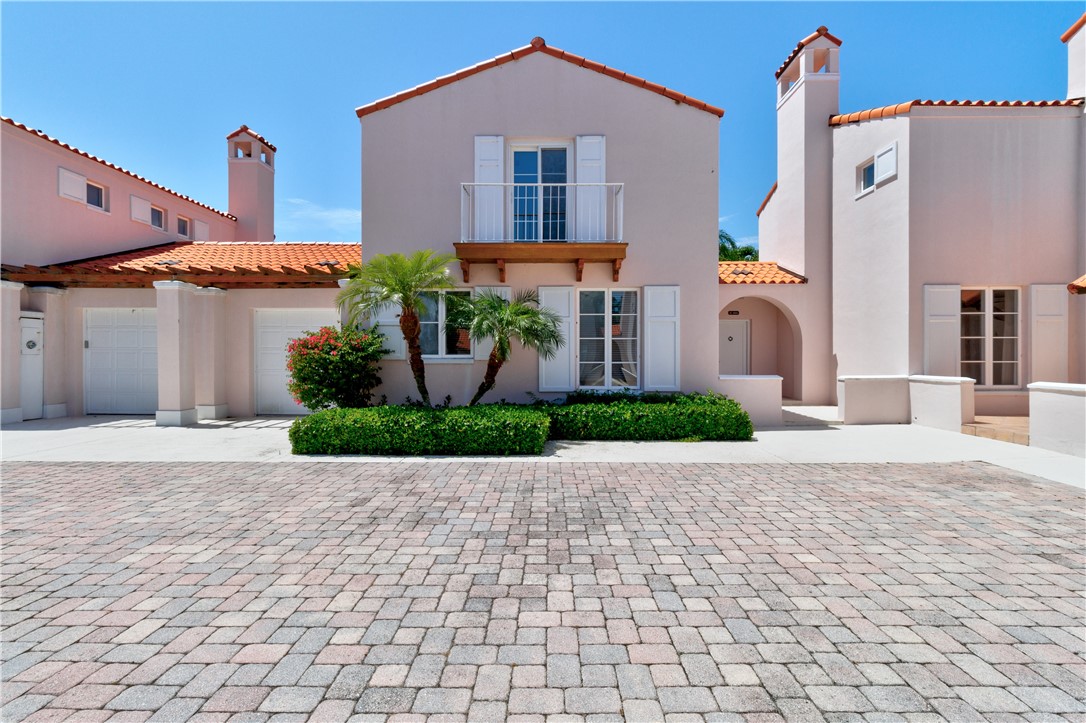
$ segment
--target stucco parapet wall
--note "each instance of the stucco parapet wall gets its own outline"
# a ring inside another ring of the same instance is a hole
[[[32,286],[28,288],[28,292],[33,293],[55,295],[63,295],[67,293],[67,289],[63,288],[44,286]],[[13,282],[2,282],[5,283],[15,283]]]
[[[221,296],[226,295],[227,290],[214,287],[196,287],[195,293],[200,295]],[[159,284],[164,282],[155,282]]]
[[[166,290],[173,289],[182,290],[197,291],[201,288],[188,282],[176,281],[155,281],[152,286],[156,289],[162,289]]]
[[[907,381],[910,377],[907,375],[845,375],[837,377],[837,381],[841,382],[848,381],[874,381],[883,380],[881,381],[894,380]]]
[[[973,384],[976,382],[972,378],[941,376],[917,375],[911,375],[907,378],[910,382],[914,382],[932,384],[958,385],[965,384]]]
[[[1086,397],[1086,384],[1055,383],[1053,382],[1035,382],[1027,385],[1027,389],[1031,392],[1041,392],[1054,393]]]

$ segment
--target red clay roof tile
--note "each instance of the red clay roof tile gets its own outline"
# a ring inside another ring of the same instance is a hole
[[[579,67],[603,74],[670,98],[676,101],[713,114],[722,118],[725,110],[672,91],[665,87],[625,73],[619,70],[548,45],[542,38],[537,36],[529,44],[451,74],[422,84],[413,88],[356,108],[356,115],[360,118],[456,81],[506,63],[514,61],[536,52],[541,52]]]
[[[330,273],[344,273],[348,264],[361,264],[361,244],[325,243],[219,242],[177,242],[54,265],[59,267],[86,270],[146,270],[161,271],[166,262],[177,262],[169,265],[171,272],[183,272],[193,268],[207,270],[213,267],[256,271],[260,268],[281,269],[298,273],[307,273],[306,267],[325,268]],[[334,268],[323,262],[336,262]]]
[[[1086,294],[1086,275],[1083,275],[1068,285],[1068,290],[1073,294]]]
[[[831,116],[829,120],[829,126],[839,126],[869,120],[891,117],[908,113],[916,106],[931,107],[1063,107],[1083,106],[1084,98],[1072,98],[1074,99],[1043,101],[1020,101],[926,100],[915,100],[873,109]]]
[[[1061,41],[1064,43],[1068,43],[1073,36],[1086,25],[1086,13],[1082,13],[1084,14],[1060,36]]]
[[[807,284],[807,278],[781,267],[776,262],[762,261],[736,261],[734,262],[719,262],[718,275],[720,284]]]
[[[226,136],[227,140],[231,139],[243,133],[247,133],[268,147],[271,151],[276,152],[277,150],[275,146],[254,130],[243,124],[236,130]]]
[[[779,67],[775,74],[776,79],[780,77],[792,62],[806,46],[820,37],[824,37],[838,46],[842,46],[842,41],[830,33],[825,26],[820,26],[816,31],[802,40]]]
[[[110,168],[172,195],[234,221],[238,220],[235,216],[217,209],[152,181],[137,174],[65,143],[48,135],[42,131],[31,128],[8,117],[0,116],[1,121],[52,143],[64,149]]]

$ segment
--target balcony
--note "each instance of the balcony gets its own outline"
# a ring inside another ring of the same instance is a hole
[[[573,263],[577,281],[581,281],[584,265],[588,263],[609,263],[612,267],[612,279],[617,282],[627,246],[623,239],[623,183],[464,183],[461,196],[461,241],[454,246],[467,284],[470,279],[471,264],[488,263],[497,265],[501,283],[506,281],[506,265],[514,263]]]

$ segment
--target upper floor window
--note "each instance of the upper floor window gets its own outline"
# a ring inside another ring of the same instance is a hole
[[[861,169],[861,185],[860,190],[865,191],[875,186],[875,164],[873,160],[863,165]]]
[[[472,358],[472,345],[467,329],[445,330],[448,298],[453,297],[470,298],[470,291],[439,291],[423,293],[424,308],[419,316],[420,324],[420,344],[424,356],[436,358]]]
[[[166,213],[164,209],[158,207],[152,206],[150,213],[150,225],[155,228],[161,230],[166,230]]]
[[[978,386],[1009,387],[1020,387],[1019,293],[1017,289],[984,288],[980,289],[961,289],[961,376],[974,379]]]
[[[86,204],[104,211],[106,208],[106,192],[104,187],[91,182],[86,182]]]
[[[569,147],[565,145],[547,146],[512,146],[512,182],[511,211],[514,241],[567,241],[567,184],[569,180]]]
[[[873,190],[879,185],[894,178],[897,174],[897,146],[896,142],[882,149],[873,156],[867,159],[857,167],[857,196],[864,195]]]
[[[177,225],[177,235],[185,239],[191,238],[191,233],[190,220],[184,217],[178,216],[176,221]]]
[[[91,181],[81,174],[62,168],[58,168],[58,193],[61,197],[81,203],[89,207],[104,211],[109,211],[109,196],[108,187],[97,182]]]

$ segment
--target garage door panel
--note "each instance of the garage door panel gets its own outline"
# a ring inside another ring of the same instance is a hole
[[[334,309],[264,309],[255,311],[254,322],[254,376],[255,410],[257,414],[304,414],[309,412],[305,407],[294,402],[287,388],[289,377],[286,367],[286,349],[291,339],[299,337],[308,331],[315,331],[322,326],[337,326],[339,313]]]
[[[84,354],[84,399],[86,413],[122,413],[153,414],[157,407],[157,324],[154,309],[100,308],[85,310],[85,338],[88,342]]]

